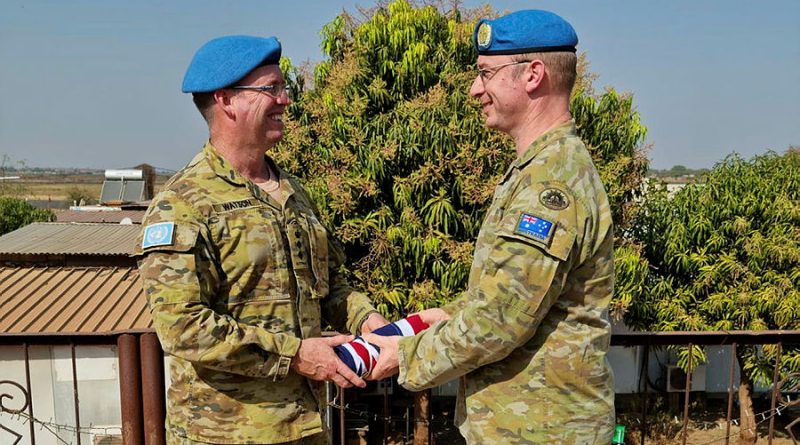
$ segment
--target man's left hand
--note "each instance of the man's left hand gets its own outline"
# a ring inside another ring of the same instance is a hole
[[[360,330],[362,335],[368,334],[377,329],[389,324],[390,322],[380,314],[376,312],[372,312],[367,318],[361,325]]]
[[[368,342],[381,348],[377,363],[368,376],[366,380],[380,380],[391,376],[399,372],[398,349],[398,344],[402,336],[383,336],[372,334],[366,334],[363,338]]]

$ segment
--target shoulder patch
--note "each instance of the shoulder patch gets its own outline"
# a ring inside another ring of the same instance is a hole
[[[548,244],[555,231],[555,223],[540,217],[538,217],[528,213],[522,213],[514,232],[518,234],[542,243]]]
[[[149,225],[144,230],[142,244],[142,248],[146,249],[150,247],[172,245],[174,241],[175,226],[175,222],[163,222]]]
[[[546,207],[553,210],[565,210],[569,205],[569,199],[564,192],[556,188],[547,188],[540,193],[539,198],[540,202]]]

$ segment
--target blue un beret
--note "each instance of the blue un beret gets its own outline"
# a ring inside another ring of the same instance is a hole
[[[278,63],[281,55],[281,44],[274,36],[266,38],[250,36],[226,36],[211,40],[201,47],[195,54],[184,76],[182,87],[183,93],[199,93],[210,92],[227,87],[237,82],[258,66]]]
[[[515,12],[493,20],[483,19],[477,23],[473,36],[473,41],[480,55],[505,55],[538,52],[555,52],[568,51],[575,52],[578,41],[577,35],[573,27],[561,17],[551,12],[540,10],[525,10]]]

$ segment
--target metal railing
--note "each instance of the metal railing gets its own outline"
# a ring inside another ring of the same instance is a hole
[[[124,444],[162,445],[165,441],[164,426],[165,412],[164,389],[163,352],[154,333],[148,330],[119,333],[69,335],[65,334],[51,335],[0,334],[0,346],[20,346],[23,352],[24,382],[19,382],[0,376],[0,412],[13,416],[29,427],[27,432],[15,431],[0,422],[0,429],[14,438],[11,445],[17,445],[26,437],[31,445],[38,441],[68,445],[91,445],[82,440],[82,436],[89,434],[95,435],[108,430],[122,437]],[[80,415],[79,370],[76,349],[82,346],[117,346],[117,351],[121,417],[118,427],[97,427],[82,424]],[[33,382],[31,376],[31,347],[68,346],[70,351],[72,390],[72,408],[74,412],[74,424],[65,425],[37,415],[33,398]]]
[[[29,432],[14,431],[0,422],[0,434],[7,434],[15,438],[11,445],[18,445],[25,434],[29,436],[31,445],[36,445],[38,434],[54,426],[37,418],[32,398],[29,347],[64,345],[70,346],[73,384],[74,425],[68,425],[77,438],[75,445],[82,445],[80,433],[89,429],[81,424],[78,384],[80,372],[75,351],[76,346],[93,345],[116,345],[118,352],[121,411],[120,432],[126,445],[161,445],[165,443],[164,420],[165,415],[163,353],[152,330],[98,335],[56,335],[40,336],[0,334],[0,345],[22,346],[24,356],[25,381],[12,381],[0,375],[0,411],[25,418]],[[783,397],[782,392],[799,392],[799,374],[781,373],[780,352],[790,346],[800,345],[800,331],[732,331],[728,332],[638,332],[612,335],[612,346],[639,346],[643,348],[645,383],[648,377],[648,358],[652,348],[666,346],[695,346],[728,345],[733,349],[729,366],[727,412],[725,437],[717,439],[714,443],[730,443],[734,396],[737,348],[744,346],[776,345],[778,359],[774,365],[770,410],[762,414],[761,423],[769,420],[768,443],[772,444],[775,431],[775,418],[790,407],[800,404],[800,399],[791,401]],[[430,391],[417,394],[401,415],[393,415],[387,386],[372,397],[380,399],[381,409],[366,412],[374,424],[382,425],[383,443],[391,436],[399,436],[404,443],[412,439],[415,445],[429,444],[434,435],[444,429],[453,430],[452,417],[432,417],[430,406],[432,402]],[[345,391],[329,386],[329,405],[327,411],[332,433],[331,443],[345,445],[349,438],[366,441],[364,431],[347,428],[348,419],[363,417],[364,413],[348,401],[360,394],[358,390]],[[689,429],[691,380],[694,366],[690,352],[683,399],[681,443],[685,445]],[[641,409],[641,444],[645,443],[649,427],[647,419],[648,400],[652,395],[640,381],[638,387]],[[785,427],[796,444],[793,428],[800,420],[796,419]]]
[[[709,331],[705,332],[637,332],[612,335],[611,346],[642,346],[644,350],[644,360],[645,380],[647,376],[649,352],[652,347],[685,345],[690,349],[687,366],[681,434],[681,444],[686,445],[688,431],[690,394],[692,386],[691,380],[693,368],[691,348],[695,346],[729,345],[732,349],[729,367],[726,430],[725,436],[714,441],[718,442],[723,440],[726,445],[730,444],[734,392],[734,388],[739,386],[733,381],[737,367],[737,348],[743,345],[759,346],[768,345],[777,345],[776,361],[773,368],[773,383],[770,391],[771,403],[770,411],[762,413],[762,422],[769,419],[768,444],[772,445],[775,431],[775,418],[784,410],[800,404],[800,400],[791,401],[783,398],[782,391],[798,392],[798,373],[788,373],[781,379],[781,365],[780,360],[783,349],[788,345],[800,345],[800,331]],[[642,427],[640,444],[644,445],[648,429],[647,420],[647,405],[649,392],[639,384],[642,412],[641,417]],[[796,419],[785,426],[794,443],[798,443],[792,428],[797,424],[800,419]]]

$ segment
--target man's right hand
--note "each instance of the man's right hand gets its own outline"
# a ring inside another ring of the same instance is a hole
[[[449,320],[451,318],[449,314],[443,310],[438,308],[429,308],[413,314],[409,314],[409,316],[414,315],[418,315],[422,321],[430,326],[437,322],[445,320]]]
[[[333,349],[336,346],[352,341],[355,337],[351,335],[338,335],[333,337],[319,338],[310,338],[302,340],[299,350],[292,360],[291,369],[309,379],[319,381],[333,381],[338,387],[349,388],[355,385],[361,388],[365,387],[366,383],[338,358]]]

